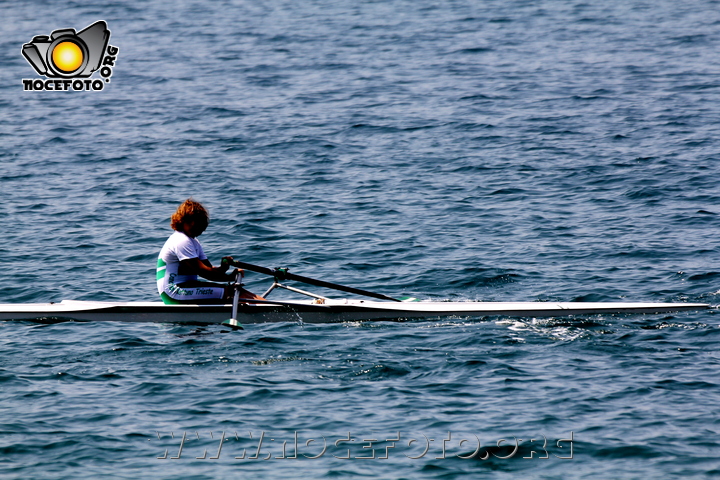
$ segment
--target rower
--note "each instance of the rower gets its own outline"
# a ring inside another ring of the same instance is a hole
[[[160,253],[157,264],[157,281],[158,291],[164,303],[169,304],[187,303],[192,304],[225,304],[231,301],[238,288],[240,298],[258,299],[262,298],[238,286],[238,278],[242,278],[243,270],[236,269],[228,274],[228,269],[234,261],[232,257],[223,257],[220,266],[214,267],[205,254],[197,238],[205,231],[209,224],[209,214],[202,204],[191,199],[186,199],[171,217],[171,226],[175,231],[165,243]],[[200,281],[198,276],[213,282],[232,282],[233,285]]]

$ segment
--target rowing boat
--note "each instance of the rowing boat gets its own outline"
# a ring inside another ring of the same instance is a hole
[[[600,302],[391,302],[348,299],[325,299],[323,304],[313,303],[317,300],[299,301],[284,301],[261,303],[242,303],[238,305],[237,320],[244,324],[271,322],[290,322],[323,323],[358,321],[402,320],[445,317],[457,318],[495,316],[520,317],[545,317],[608,314],[650,314],[708,309],[710,305],[689,303],[622,303]],[[0,320],[56,321],[60,320],[146,322],[204,324],[222,323],[230,318],[233,305],[167,305],[160,302],[102,302],[65,300],[57,303],[0,304]]]
[[[270,269],[236,261],[235,266],[274,276],[275,282],[262,296],[266,298],[276,287],[313,297],[309,300],[242,300],[236,295],[232,305],[208,305],[166,304],[159,302],[113,302],[64,300],[58,303],[0,304],[0,320],[60,321],[64,320],[142,322],[205,324],[227,323],[229,318],[234,321],[228,325],[275,322],[335,323],[340,322],[424,319],[447,317],[461,318],[494,316],[515,317],[553,317],[582,315],[651,314],[709,309],[709,304],[693,303],[560,302],[450,302],[402,300],[371,292],[288,273],[286,269]],[[375,300],[353,299],[332,299],[280,283],[286,280],[293,280],[375,298]],[[241,285],[239,274],[235,283],[238,292]]]

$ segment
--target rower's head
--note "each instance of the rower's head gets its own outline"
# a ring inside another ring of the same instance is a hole
[[[205,231],[209,223],[209,214],[202,204],[190,198],[181,204],[171,218],[171,227],[175,230],[184,233],[192,238],[199,236]]]

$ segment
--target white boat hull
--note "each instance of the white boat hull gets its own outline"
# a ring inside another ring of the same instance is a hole
[[[332,323],[354,321],[398,321],[423,318],[504,316],[511,317],[547,317],[602,314],[650,314],[709,309],[708,304],[672,303],[538,302],[397,302],[350,300],[327,300],[325,304],[315,304],[311,301],[280,301],[276,304],[240,304],[237,319],[242,324],[281,322]],[[60,320],[144,322],[203,324],[221,323],[231,317],[231,305],[168,305],[158,302],[91,302],[66,300],[59,303],[9,304],[0,304],[0,320],[62,321]]]

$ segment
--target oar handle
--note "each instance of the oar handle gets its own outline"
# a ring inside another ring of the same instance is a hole
[[[232,265],[236,267],[272,276],[279,280],[283,280],[287,279],[301,282],[316,286],[333,289],[349,293],[385,300],[401,302],[400,300],[381,294],[364,290],[302,276],[289,273],[286,268],[280,268],[272,269],[243,262],[233,260]]]

